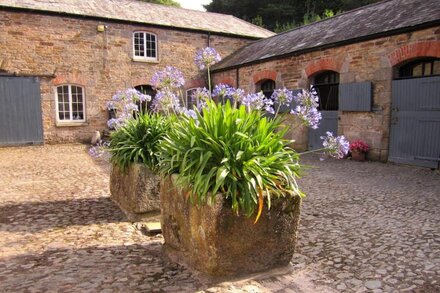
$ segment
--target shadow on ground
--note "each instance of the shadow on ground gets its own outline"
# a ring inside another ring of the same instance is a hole
[[[29,202],[0,206],[0,231],[33,233],[54,228],[63,228],[74,225],[86,225],[106,223],[124,222],[127,221],[124,215],[118,207],[113,203],[109,197],[100,197],[98,198],[72,199],[57,201],[35,202]]]
[[[31,289],[37,292],[58,291],[65,292],[100,291],[108,289],[112,291],[131,292],[193,292],[201,286],[188,270],[177,264],[171,263],[162,257],[161,244],[159,240],[148,244],[140,245],[97,247],[90,247],[82,249],[58,249],[45,251],[41,254],[26,254],[14,257],[0,259],[0,292],[22,292]]]

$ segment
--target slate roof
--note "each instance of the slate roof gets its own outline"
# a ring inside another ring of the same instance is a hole
[[[304,26],[261,40],[252,43],[235,52],[213,67],[213,71],[219,71],[238,67],[242,65],[261,62],[268,59],[274,59],[303,52],[317,50],[323,48],[340,45],[346,43],[352,43],[364,39],[377,37],[381,35],[389,35],[404,30],[409,30],[424,26],[440,24],[440,0],[386,0],[343,13],[339,15],[308,25]]]
[[[225,34],[258,38],[264,38],[274,35],[274,33],[230,15],[219,14],[166,6],[133,0],[0,0],[0,9],[3,7],[41,11],[71,15],[84,16],[126,21],[172,27],[204,31]]]

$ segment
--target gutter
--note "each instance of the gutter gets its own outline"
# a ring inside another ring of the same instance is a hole
[[[295,57],[303,54],[308,53],[315,51],[327,49],[360,42],[379,38],[389,36],[405,33],[411,32],[416,30],[423,29],[440,25],[440,18],[429,22],[417,25],[377,33],[345,40],[333,43],[326,44],[319,46],[302,49],[295,51],[279,55],[272,56],[243,63],[237,64],[222,68],[217,69],[213,68],[211,72],[214,73],[231,70],[238,68],[267,62],[273,60],[281,59],[289,57]],[[229,56],[230,58],[233,54]],[[267,39],[263,39],[262,41]]]

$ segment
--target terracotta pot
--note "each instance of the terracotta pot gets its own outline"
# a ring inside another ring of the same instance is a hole
[[[356,161],[365,161],[366,157],[366,153],[365,152],[357,151],[351,151],[352,159]]]
[[[161,188],[162,232],[165,240],[164,251],[171,260],[187,264],[200,271],[212,276],[233,276],[257,272],[287,265],[294,254],[299,220],[301,199],[297,197],[272,200],[271,210],[264,209],[259,221],[254,225],[254,217],[237,216],[231,209],[231,203],[220,194],[216,195],[216,202],[211,206],[207,205],[197,206],[187,200],[187,193],[175,186],[175,176],[162,179]]]
[[[149,218],[154,214],[159,214],[160,210],[160,199],[159,195],[160,181],[160,177],[153,173],[149,168],[142,164],[131,164],[124,173],[117,166],[113,166],[110,177],[110,186],[111,198],[120,208],[126,215],[130,221],[141,221]]]

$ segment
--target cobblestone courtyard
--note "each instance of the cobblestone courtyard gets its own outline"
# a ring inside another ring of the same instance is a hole
[[[162,258],[161,248],[162,238],[145,236],[131,223],[126,221],[123,214],[109,199],[108,180],[109,166],[90,159],[83,144],[37,147],[9,148],[0,149],[0,292],[195,292],[203,290],[207,292],[440,292],[440,176],[438,172],[420,168],[378,163],[328,160],[321,162],[314,156],[303,159],[311,167],[299,184],[308,195],[304,202],[298,249],[289,268],[238,280],[213,283],[181,266],[170,263]]]

